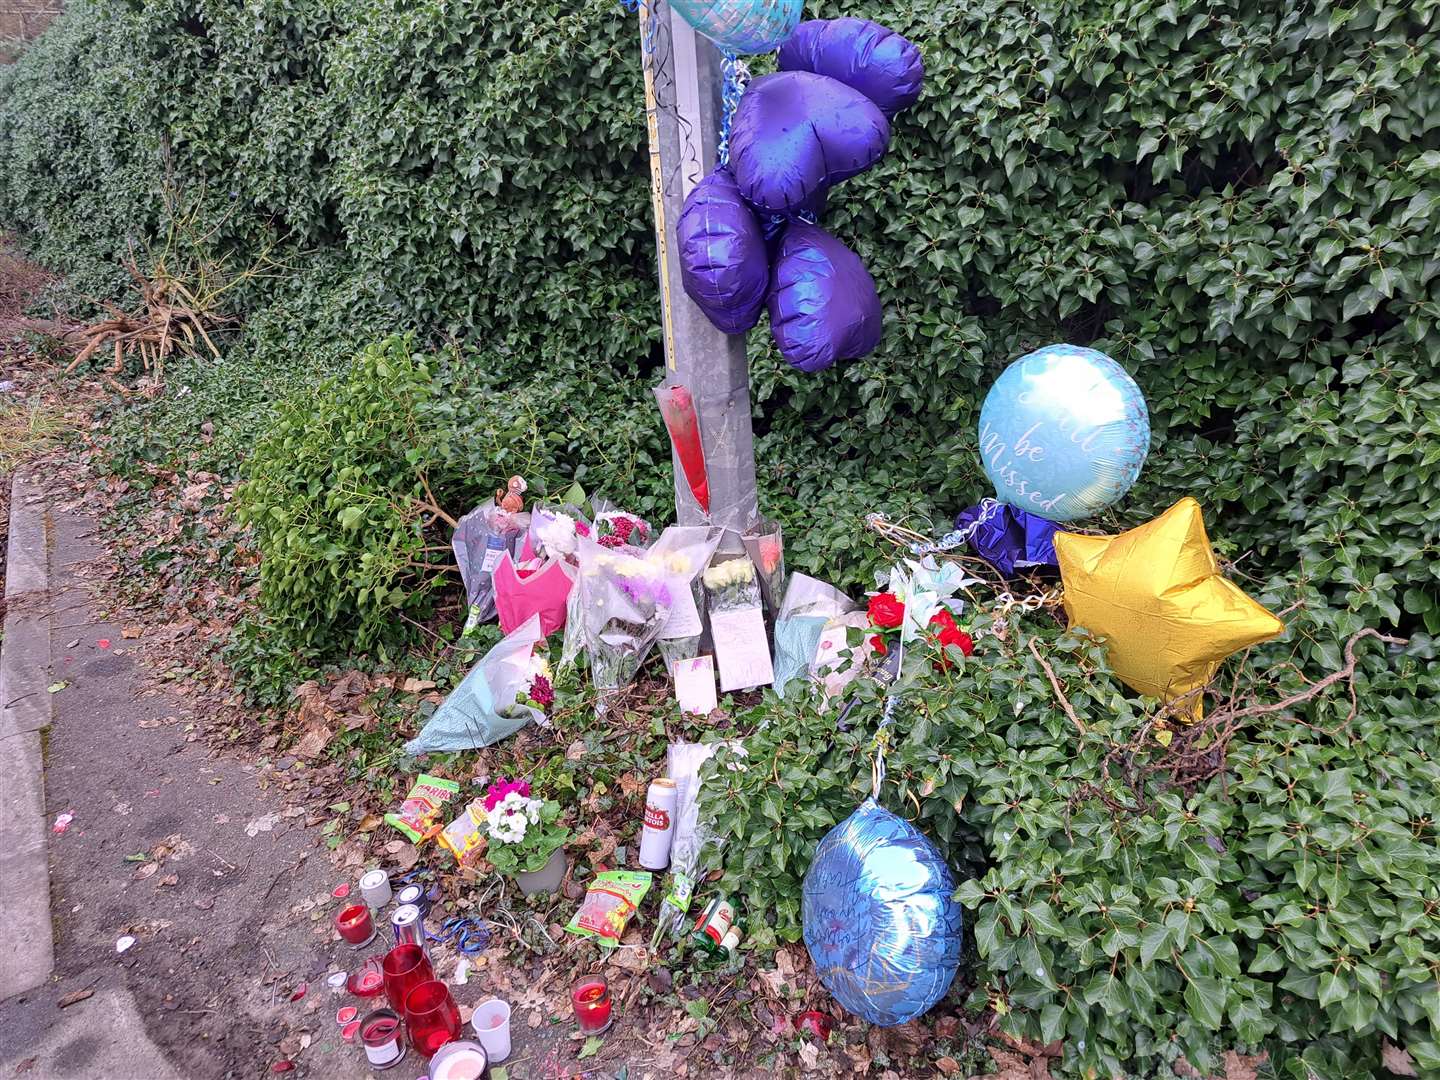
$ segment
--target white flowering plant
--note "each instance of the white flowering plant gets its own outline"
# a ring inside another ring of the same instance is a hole
[[[486,832],[488,838],[487,859],[502,873],[512,874],[539,870],[570,837],[570,830],[559,823],[561,808],[558,802],[531,797],[528,782],[501,780],[490,786],[485,800]]]

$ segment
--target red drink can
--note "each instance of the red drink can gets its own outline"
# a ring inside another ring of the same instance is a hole
[[[642,867],[653,870],[662,870],[669,865],[674,830],[674,818],[677,806],[678,794],[675,781],[662,778],[653,781],[648,790],[638,859]]]

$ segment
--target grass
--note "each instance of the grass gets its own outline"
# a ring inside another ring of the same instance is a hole
[[[69,426],[61,411],[43,402],[24,403],[20,402],[6,402],[0,396],[0,476],[8,475],[20,465],[48,447]]]

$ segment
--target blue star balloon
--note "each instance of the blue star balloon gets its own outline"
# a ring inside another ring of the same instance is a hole
[[[1092,516],[1119,500],[1133,485],[1149,452],[1150,434],[1147,406],[1137,383],[1116,361],[1097,350],[1066,344],[1054,344],[1029,353],[1010,364],[992,386],[982,406],[979,425],[979,449],[984,469],[1001,501],[1055,523]]]
[[[951,897],[955,887],[949,870],[934,845],[914,827],[869,799],[823,838],[804,881],[802,908],[804,939],[820,980],[843,1007],[878,1026],[899,1025],[923,1014],[945,996],[959,967],[963,929],[962,909]]]

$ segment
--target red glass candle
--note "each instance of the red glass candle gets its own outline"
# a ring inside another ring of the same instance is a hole
[[[447,1043],[460,1038],[461,1024],[458,1007],[445,984],[434,979],[415,986],[408,991],[405,1001],[406,1005],[405,1018],[412,1047],[427,1059]]]
[[[352,995],[364,999],[376,997],[384,990],[383,957],[373,956],[366,960],[347,977],[345,987]]]
[[[406,996],[410,990],[419,985],[436,979],[433,968],[422,947],[414,943],[404,943],[393,948],[385,957],[382,965],[384,990],[393,1008],[403,1016]]]
[[[370,910],[366,904],[356,904],[343,908],[336,916],[334,921],[335,927],[342,938],[353,946],[360,947],[372,941],[376,934]]]
[[[608,984],[602,976],[593,976],[581,980],[572,991],[572,1003],[580,1032],[586,1035],[598,1034],[606,1030],[611,1024],[613,1003],[608,990]]]

